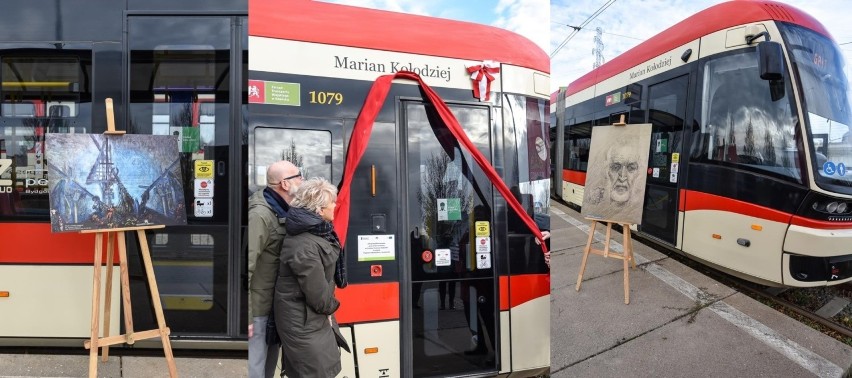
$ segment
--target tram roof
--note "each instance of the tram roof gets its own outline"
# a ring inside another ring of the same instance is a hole
[[[250,0],[249,5],[249,35],[256,36],[417,54],[473,60],[492,60],[550,73],[550,59],[544,51],[529,39],[504,29],[466,22],[305,0],[274,1],[270,0]]]
[[[769,20],[786,22],[803,26],[831,38],[826,28],[817,20],[808,14],[792,6],[774,1],[756,0],[736,0],[715,5],[699,12],[663,31],[571,83],[566,90],[566,96],[574,94],[612,77],[632,67],[708,34],[735,26],[753,22]]]

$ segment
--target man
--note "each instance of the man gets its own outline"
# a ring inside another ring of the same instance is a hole
[[[279,354],[279,344],[267,345],[266,338],[267,321],[272,317],[273,297],[275,284],[278,274],[281,241],[286,234],[283,224],[289,210],[289,205],[298,186],[303,180],[298,168],[289,161],[277,161],[267,168],[267,187],[263,190],[257,191],[249,198],[248,225],[249,240],[248,244],[249,304],[249,378],[271,378],[274,374]]]
[[[619,207],[623,207],[630,201],[635,182],[639,175],[639,153],[633,148],[625,143],[615,143],[607,152],[607,176],[609,187],[609,195],[611,203]]]

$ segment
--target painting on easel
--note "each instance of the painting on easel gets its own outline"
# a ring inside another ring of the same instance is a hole
[[[50,210],[52,232],[70,232],[156,225],[186,225],[186,213],[177,138],[173,136],[142,135],[62,134],[47,134],[45,150],[48,167]]]
[[[582,215],[587,218],[622,223],[641,224],[648,164],[649,148],[652,128],[651,124],[635,124],[623,126],[596,126],[592,128],[592,138],[590,148],[589,167],[586,178],[582,210]]]

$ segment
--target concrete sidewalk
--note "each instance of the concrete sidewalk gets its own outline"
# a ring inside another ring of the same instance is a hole
[[[630,305],[624,305],[622,261],[590,254],[580,292],[575,288],[590,223],[574,210],[552,201],[551,340],[551,376],[556,377],[804,377],[842,377],[852,365],[852,348],[704,275],[653,249],[634,240],[634,252],[639,268],[630,271]],[[621,235],[613,230],[613,246],[620,252]],[[602,248],[603,235],[597,235],[595,248]],[[596,234],[606,231],[598,227]]]
[[[88,377],[89,355],[35,354],[0,354],[0,377]],[[107,362],[99,362],[98,369],[98,377],[148,378],[169,377],[168,368],[164,357],[110,356]],[[175,357],[178,375],[182,377],[217,378],[232,378],[247,377],[247,359],[199,358]]]

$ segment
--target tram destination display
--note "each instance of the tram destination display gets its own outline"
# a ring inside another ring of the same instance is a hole
[[[145,135],[59,134],[46,134],[45,152],[48,169],[49,206],[52,232],[72,232],[157,225],[185,225],[187,221],[177,136]]]
[[[641,224],[648,165],[649,147],[652,128],[651,123],[621,126],[593,126],[590,148],[589,167],[586,179],[582,211],[582,215],[591,219],[621,223]]]

